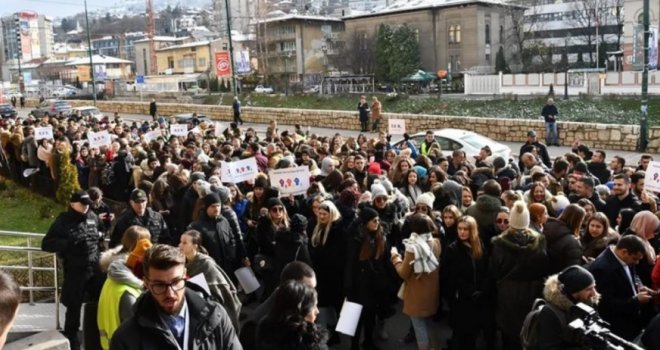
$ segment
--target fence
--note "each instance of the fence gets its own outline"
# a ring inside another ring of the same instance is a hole
[[[566,80],[569,95],[588,94],[592,95],[607,94],[641,94],[641,72],[626,71],[622,72],[609,72],[605,73],[574,71],[567,72],[548,73],[509,74],[487,75],[464,74],[464,94],[469,95],[495,95],[506,94],[529,95],[544,95],[548,93],[550,86],[554,86],[555,94],[562,94]],[[660,94],[660,72],[649,72],[649,94]]]
[[[0,240],[7,243],[14,242],[16,245],[0,245],[0,252],[3,252],[1,262],[0,269],[11,271],[21,287],[21,291],[28,293],[28,302],[33,305],[37,299],[36,295],[52,294],[54,296],[45,298],[48,300],[54,300],[55,308],[55,329],[60,329],[60,320],[58,261],[55,254],[42,252],[40,248],[40,244],[36,245],[36,241],[40,242],[44,235],[37,233],[6,231],[0,230]],[[20,257],[27,254],[27,259]],[[53,274],[49,277],[43,275],[45,274]],[[44,283],[37,283],[39,279]]]

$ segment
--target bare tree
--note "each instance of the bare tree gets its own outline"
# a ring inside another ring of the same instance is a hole
[[[337,66],[342,70],[349,70],[356,74],[372,74],[374,70],[374,59],[375,39],[370,37],[364,32],[353,31],[345,34],[348,38],[347,43],[341,50],[343,51],[337,57],[341,57],[341,61],[337,62]]]
[[[572,9],[574,12],[573,23],[575,26],[574,33],[574,37],[582,38],[582,40],[589,49],[589,58],[590,66],[594,64],[595,60],[594,55],[596,51],[596,28],[602,26],[607,22],[608,6],[608,0],[583,0],[581,1],[577,1],[572,4]],[[601,41],[604,37],[604,34],[601,30]]]
[[[267,0],[257,0],[255,7],[255,19],[257,51],[259,66],[259,70],[265,78],[267,84],[270,76],[268,65],[269,52],[268,47],[269,42],[268,33],[268,24],[266,21],[269,12],[269,5]]]
[[[532,63],[533,51],[528,50],[530,46],[534,47],[538,45],[536,42],[535,33],[541,29],[542,25],[537,16],[538,8],[535,0],[511,0],[504,8],[506,28],[505,41],[504,45],[507,55],[507,59],[510,63],[510,67],[515,71],[526,71]]]

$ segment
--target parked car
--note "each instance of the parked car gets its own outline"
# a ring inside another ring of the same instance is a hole
[[[501,156],[507,161],[511,155],[511,149],[506,145],[497,142],[485,136],[471,131],[460,129],[453,129],[449,128],[445,129],[434,130],[434,135],[442,150],[444,156],[451,156],[454,150],[463,150],[467,158],[472,161],[474,158],[484,146],[490,146],[493,156]],[[411,141],[418,147],[425,138],[425,132],[421,132],[409,136]],[[396,147],[400,146],[405,140],[399,140],[393,145]]]
[[[194,122],[192,113],[187,113],[185,114],[179,114],[174,116],[178,124],[189,124],[189,123],[196,126],[197,125],[202,122],[212,123],[211,119],[204,115],[198,114],[196,115],[197,121],[198,122]]]
[[[305,93],[315,94],[320,92],[320,85],[314,85],[305,90]]]
[[[255,93],[262,93],[269,94],[274,93],[274,91],[272,87],[268,87],[263,85],[257,85],[254,90]]]
[[[71,110],[71,115],[76,115],[76,117],[80,111],[80,117],[85,117],[90,116],[97,120],[97,121],[101,121],[104,117],[104,116],[100,111],[99,109],[93,106],[83,106],[79,107],[73,108]]]
[[[3,119],[6,118],[12,118],[12,119],[17,117],[17,113],[15,109],[13,108],[11,104],[0,104],[0,115]]]
[[[65,115],[70,114],[71,110],[71,106],[68,102],[61,100],[53,99],[49,99],[39,104],[37,108],[30,113],[37,117],[39,117],[45,114],[52,116],[57,116],[61,112]]]

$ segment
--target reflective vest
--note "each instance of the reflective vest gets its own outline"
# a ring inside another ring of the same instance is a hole
[[[104,350],[110,349],[110,341],[113,334],[121,324],[119,311],[120,301],[122,296],[126,291],[137,298],[143,292],[138,288],[116,282],[107,278],[102,289],[98,305],[97,320],[97,324],[99,329],[101,346]]]

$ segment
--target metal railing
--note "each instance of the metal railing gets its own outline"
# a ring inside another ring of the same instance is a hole
[[[20,245],[10,246],[12,245],[0,245],[0,252],[6,252],[23,253],[27,254],[27,265],[21,265],[19,260],[19,264],[15,265],[0,265],[0,269],[12,271],[23,271],[27,270],[27,286],[21,285],[20,290],[28,293],[29,297],[29,303],[33,305],[35,303],[34,292],[53,292],[54,296],[55,310],[56,329],[61,329],[60,320],[59,290],[58,273],[58,260],[56,254],[43,252],[39,246],[35,246],[33,240],[43,240],[44,234],[24,232],[10,231],[0,230],[0,237],[11,237],[24,239],[26,243],[24,246]],[[52,272],[53,276],[53,282],[52,286],[35,286],[35,280],[34,275],[35,271]],[[34,254],[37,253],[49,259],[52,259],[53,267],[47,267],[35,266],[34,261]]]

